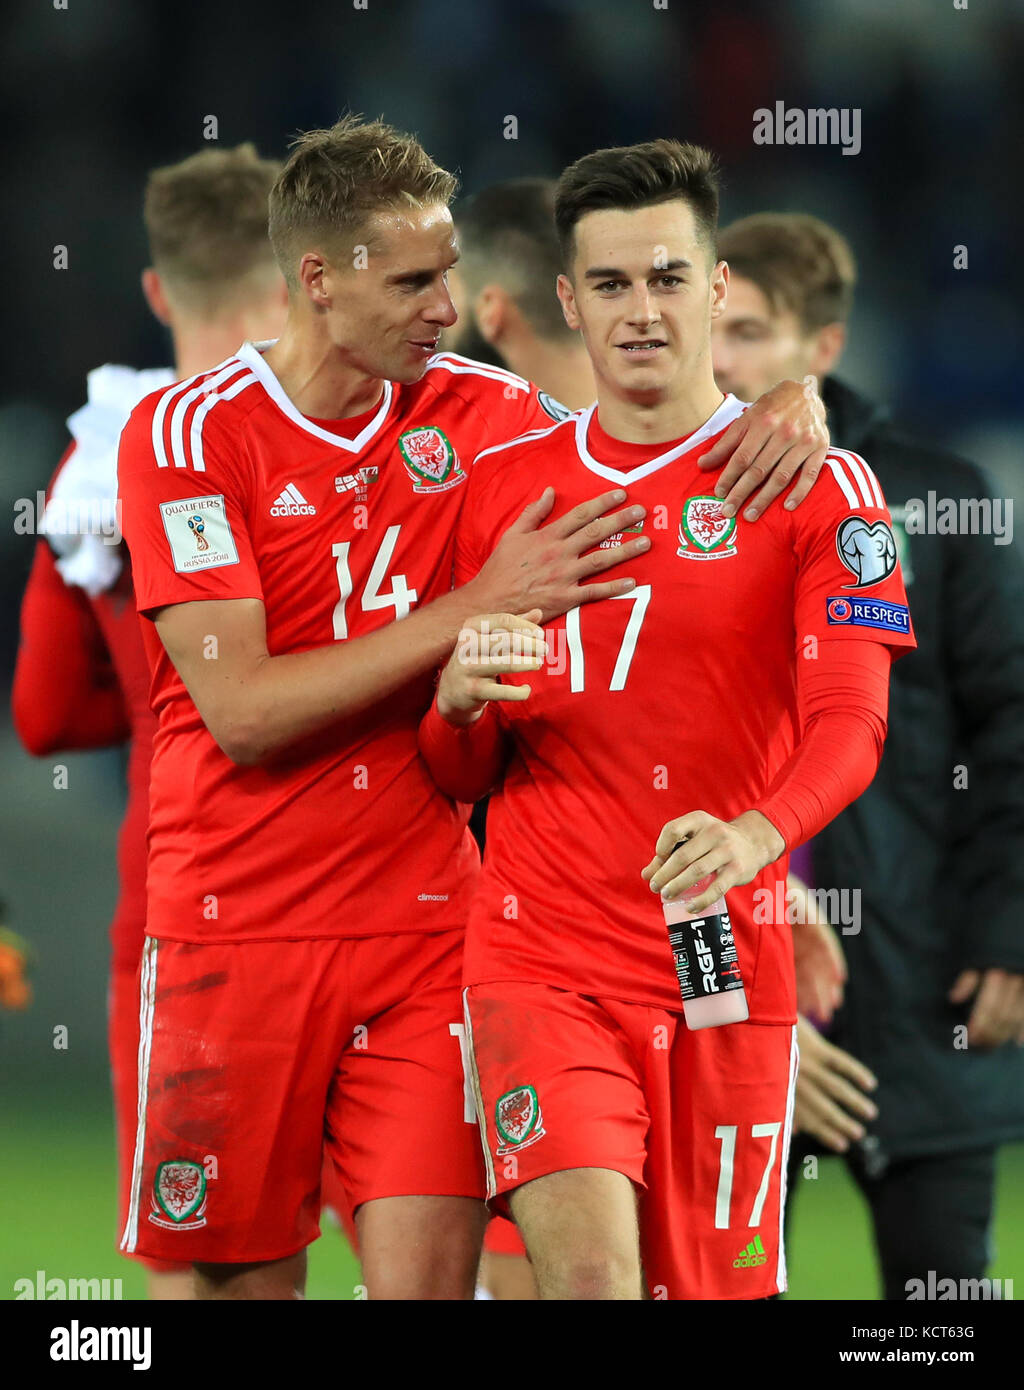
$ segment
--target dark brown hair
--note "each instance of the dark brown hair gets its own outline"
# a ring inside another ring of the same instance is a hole
[[[460,250],[459,270],[471,300],[489,283],[498,283],[508,292],[534,331],[543,339],[575,339],[565,322],[555,289],[561,263],[554,219],[555,180],[543,178],[517,178],[490,185],[463,201],[456,210]]]
[[[572,266],[576,223],[588,212],[609,209],[629,210],[681,199],[691,205],[700,235],[713,255],[719,203],[718,171],[714,156],[702,147],[669,139],[660,139],[642,144],[602,149],[582,157],[562,172],[555,193],[555,220],[564,268]]]

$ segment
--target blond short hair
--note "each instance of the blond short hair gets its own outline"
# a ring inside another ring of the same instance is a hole
[[[188,309],[208,311],[235,301],[258,274],[266,275],[275,266],[268,234],[268,196],[281,167],[278,162],[260,158],[253,144],[246,143],[232,149],[206,149],[178,163],[152,170],[147,182],[144,201],[144,219],[148,235],[151,258],[169,293]]]
[[[318,243],[335,246],[341,237],[361,229],[370,216],[378,211],[451,203],[457,188],[457,179],[434,162],[414,137],[380,121],[366,122],[355,116],[346,116],[330,128],[305,133],[294,142],[291,153],[270,194],[269,237],[282,272],[291,289],[297,285],[297,263],[302,254]]]

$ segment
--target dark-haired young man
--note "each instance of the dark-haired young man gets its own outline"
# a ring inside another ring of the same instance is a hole
[[[822,481],[798,512],[774,507],[755,528],[725,514],[700,469],[700,458],[743,409],[714,385],[709,327],[726,302],[728,270],[716,257],[717,178],[708,152],[664,140],[587,155],[563,173],[555,199],[564,268],[558,289],[568,325],[582,332],[599,387],[597,408],[477,456],[456,542],[456,582],[469,581],[542,476],[556,478],[559,503],[570,505],[600,480],[622,486],[640,509],[648,549],[629,566],[638,583],[631,595],[551,619],[540,611],[482,615],[467,625],[441,677],[436,700],[421,729],[421,747],[439,784],[459,799],[479,796],[505,774],[491,801],[487,855],[469,919],[464,971],[466,1019],[491,1196],[508,1205],[523,1235],[543,1299],[762,1298],[786,1287],[781,1217],[796,1065],[793,948],[788,930],[763,923],[757,908],[785,877],[787,851],[821,827],[870,781],[881,753],[891,658],[914,643],[897,563],[866,565],[859,579],[844,565],[835,538],[851,528],[886,531],[890,518],[865,461],[830,453]],[[687,1031],[659,896],[704,909],[726,892],[751,1014],[747,1023]]]
[[[861,930],[844,939],[849,975],[844,1003],[829,1041],[800,1019],[801,1066],[796,1091],[793,1175],[804,1155],[820,1147],[843,1154],[871,1212],[885,1298],[903,1300],[918,1281],[983,1278],[989,1263],[997,1145],[1024,1136],[1024,1054],[1012,1044],[1024,1042],[1024,843],[1024,573],[1012,547],[983,534],[926,534],[915,525],[906,502],[933,493],[941,497],[988,499],[991,488],[976,466],[899,432],[883,410],[836,377],[853,299],[856,267],[848,244],[836,229],[809,215],[762,212],[724,228],[718,250],[730,267],[729,301],[712,329],[713,362],[718,385],[747,399],[793,373],[819,375],[834,437],[869,456],[890,499],[919,646],[893,675],[886,753],[873,783],[808,847],[815,882],[860,892]],[[969,785],[957,787],[956,767],[969,768]]]
[[[529,381],[435,349],[442,330],[456,321],[445,278],[457,258],[449,205],[455,184],[413,138],[382,124],[349,118],[299,139],[270,195],[270,237],[290,291],[288,323],[274,344],[246,344],[216,369],[143,401],[122,436],[118,475],[159,720],[153,757],[138,1146],[123,1248],[192,1260],[204,1298],[297,1298],[304,1282],[306,1245],[316,1236],[323,1144],[356,1210],[364,1281],[371,1298],[472,1298],[483,1220],[481,1165],[462,1069],[458,995],[463,923],[479,861],[462,812],[433,785],[417,753],[417,729],[437,669],[468,611],[541,607],[548,615],[633,588],[629,578],[581,584],[642,549],[634,538],[587,558],[581,553],[629,526],[614,488],[542,528],[553,494],[543,487],[464,593],[449,593],[455,525],[466,488],[468,460],[485,446],[551,422]],[[817,449],[817,437],[786,454],[764,418],[772,402],[749,418],[739,460],[764,438],[767,468],[782,454],[786,472]],[[811,410],[791,388],[774,399],[794,435],[814,424]]]

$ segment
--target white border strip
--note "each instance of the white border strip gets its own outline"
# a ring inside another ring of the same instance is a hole
[[[481,451],[474,457],[474,465],[484,457],[504,450],[520,444],[545,437],[561,427],[567,422],[563,421],[550,426],[529,431],[501,444],[489,447]]]
[[[856,456],[844,451],[839,456],[844,460],[860,491],[862,501],[866,507],[874,507],[875,503],[865,472]]]
[[[784,1227],[787,1186],[788,1165],[794,1112],[796,1079],[799,1066],[799,1050],[797,1042],[797,1026],[793,1025],[791,1035],[790,1070],[780,1172],[779,1220],[778,1260],[776,1274],[777,1292],[785,1292],[787,1288],[787,1270],[785,1254]]]
[[[194,471],[205,471],[205,462],[202,445],[202,430],[205,417],[214,406],[220,402],[232,399],[250,386],[258,383],[257,377],[250,372],[225,388],[214,392],[208,392],[205,399],[195,410],[190,427],[189,440],[192,457],[192,467]],[[188,466],[186,460],[180,465],[175,466]],[[184,460],[184,450],[182,456]]]
[[[265,363],[261,349],[271,347],[276,340],[258,344],[245,342],[236,355],[256,376],[269,397],[284,415],[307,434],[347,452],[357,454],[379,431],[390,411],[393,397],[393,387],[390,381],[383,380],[381,402],[374,416],[353,440],[321,427],[300,412],[283,389],[270,367]]]
[[[493,1199],[497,1194],[496,1181],[493,1162],[488,1145],[487,1132],[487,1120],[473,1045],[472,1025],[468,997],[468,986],[462,992],[468,1062],[476,1107],[478,1128],[482,1145],[487,1179],[487,1199]]]
[[[129,1209],[125,1229],[120,1242],[120,1250],[134,1254],[137,1241],[146,1131],[146,1111],[152,1043],[157,973],[157,939],[146,937],[144,944],[141,967],[140,990],[140,1036],[138,1056],[138,1099],[136,1145],[134,1154]]]
[[[599,462],[590,452],[588,444],[589,425],[597,408],[596,404],[568,418],[575,419],[576,443],[580,460],[588,470],[611,482],[623,485],[636,482],[649,476],[695,447],[711,436],[722,431],[745,411],[746,406],[728,393],[720,405],[703,425],[671,448],[628,472],[624,472]]]
[[[858,479],[867,506],[884,509],[885,501],[875,474],[865,460],[860,456],[850,451],[841,449],[829,450],[846,461],[852,471]]]
[[[506,384],[514,384],[518,390],[531,391],[531,383],[524,378],[504,368],[482,363],[453,353],[441,352],[430,357],[427,362],[426,371],[440,368],[456,374],[469,374],[482,376]]]
[[[854,510],[863,505],[854,487],[847,475],[843,462],[839,459],[828,455],[825,460],[844,496],[850,510]]]

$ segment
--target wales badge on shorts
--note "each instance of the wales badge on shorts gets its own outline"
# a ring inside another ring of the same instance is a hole
[[[500,1157],[519,1150],[533,1143],[544,1135],[542,1116],[536,1090],[531,1086],[522,1086],[507,1092],[499,1098],[495,1111],[495,1122],[500,1142],[495,1153]]]
[[[169,1229],[184,1230],[196,1229],[207,1224],[205,1213],[207,1190],[206,1175],[201,1164],[188,1160],[171,1160],[158,1164],[153,1191],[153,1208],[148,1217],[152,1223]]]

